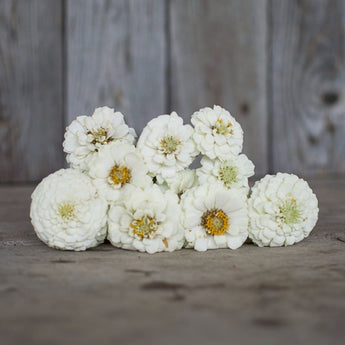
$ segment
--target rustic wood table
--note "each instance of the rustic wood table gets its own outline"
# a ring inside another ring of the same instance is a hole
[[[34,186],[0,186],[0,344],[114,344],[235,344],[345,344],[345,179],[330,180],[312,180],[311,184],[320,200],[320,216],[318,224],[309,238],[294,246],[283,248],[259,248],[248,243],[236,251],[226,250],[217,250],[200,253],[190,250],[151,255],[117,249],[108,244],[80,253],[59,251],[48,248],[36,238],[29,220],[30,195]]]

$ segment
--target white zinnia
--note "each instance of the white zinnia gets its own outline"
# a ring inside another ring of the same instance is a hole
[[[35,231],[38,237],[49,246],[60,249],[80,251],[92,247],[96,246],[104,241],[106,235],[107,209],[107,202],[97,194],[96,189],[93,185],[90,178],[86,175],[77,170],[71,169],[62,169],[44,178],[36,188],[32,195],[32,200],[30,214],[31,220]]]
[[[196,149],[195,144],[192,138],[193,132],[193,128],[189,125],[183,125],[183,119],[174,112],[169,115],[161,115],[149,122],[143,130],[138,140],[137,147],[141,152],[149,171],[150,175],[157,178],[157,183],[162,183],[166,180],[174,178],[177,172],[182,171],[190,165],[199,152]]]
[[[152,180],[147,174],[147,169],[140,155],[134,145],[131,145],[124,142],[115,142],[101,148],[91,159],[88,164],[88,174],[94,179],[93,181],[100,195],[104,197],[109,203],[118,201],[121,195],[125,192],[129,185],[134,185],[140,187],[144,187],[152,184]]]
[[[248,201],[250,222],[249,231],[249,237],[259,246],[274,246],[291,245],[298,242],[307,237],[317,222],[318,214],[318,201],[307,182],[291,174],[279,173],[276,175],[267,175],[262,179],[256,183],[252,189],[252,193]]]
[[[195,131],[193,137],[199,151],[211,159],[219,158],[220,159],[225,159],[229,158],[229,155],[237,155],[242,151],[243,141],[243,131],[240,125],[228,111],[216,105],[212,108],[207,107],[199,110],[192,115],[191,121],[195,128]]]
[[[182,248],[184,241],[184,233],[180,223],[180,210],[177,195],[169,191],[163,192],[156,184],[143,190],[139,188],[134,187],[121,199],[122,203],[112,206],[109,211],[108,220],[109,227],[108,238],[114,246],[131,250],[137,250],[143,252],[154,253],[164,251],[173,251]]]
[[[166,185],[167,185],[167,187],[181,198],[184,193],[196,185],[197,185],[197,181],[196,172],[194,169],[186,169],[176,174],[175,178],[168,181]]]
[[[245,241],[248,234],[248,220],[246,200],[242,193],[235,190],[228,190],[219,184],[205,184],[189,190],[181,200],[182,216],[182,221],[185,232],[186,246],[191,247],[199,251],[205,251],[208,249],[225,248],[238,249]]]
[[[201,168],[197,169],[196,173],[200,184],[218,182],[228,189],[237,189],[243,191],[246,195],[249,190],[248,178],[254,175],[254,165],[244,153],[237,156],[230,156],[225,160],[220,160],[218,159],[212,160],[205,156],[201,159]]]
[[[80,116],[75,120],[66,128],[65,137],[63,144],[64,151],[67,153],[67,162],[70,163],[71,167],[78,168],[82,170],[86,170],[88,161],[92,156],[96,152],[103,146],[118,140],[124,141],[130,144],[134,143],[136,135],[134,129],[128,127],[125,122],[123,115],[119,112],[114,112],[114,110],[105,106],[104,107],[96,108],[92,116]]]

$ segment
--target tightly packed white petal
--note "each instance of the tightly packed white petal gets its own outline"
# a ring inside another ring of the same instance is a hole
[[[180,221],[180,209],[177,195],[170,191],[163,192],[157,185],[153,185],[144,189],[133,187],[128,188],[120,203],[111,207],[109,211],[108,223],[109,227],[108,232],[108,240],[116,247],[131,250],[137,250],[141,252],[146,252],[151,254],[164,251],[173,251],[182,248],[184,241],[184,233]]]
[[[167,180],[172,179],[176,176],[177,172],[181,171],[188,167],[199,153],[196,148],[193,138],[193,128],[189,125],[183,125],[183,119],[174,112],[169,115],[161,115],[149,122],[143,130],[138,140],[137,146],[141,153],[151,176],[156,178],[159,184]]]
[[[147,174],[147,169],[140,155],[134,145],[133,145],[118,141],[105,146],[100,149],[99,152],[95,153],[88,163],[88,173],[93,179],[93,181],[100,195],[104,197],[109,203],[115,202],[119,200],[123,192],[131,185],[143,188],[152,184],[152,180]]]
[[[213,109],[208,107],[195,112],[191,119],[192,125],[183,124],[183,119],[173,112],[169,115],[161,115],[148,122],[135,145],[136,132],[125,124],[123,115],[107,107],[97,108],[92,116],[80,116],[67,128],[63,145],[71,169],[60,170],[44,179],[33,192],[30,216],[38,238],[53,248],[81,251],[102,243],[106,236],[114,247],[150,253],[179,250],[184,246],[199,251],[221,248],[237,249],[242,246],[248,236],[259,246],[284,246],[291,245],[307,237],[317,222],[318,212],[317,198],[306,182],[294,175],[279,173],[275,176],[268,175],[254,185],[251,195],[248,180],[254,173],[254,165],[242,151],[243,133],[241,126],[227,110],[215,105]],[[192,162],[201,153],[200,168],[188,169]]]
[[[92,155],[96,152],[103,146],[118,140],[124,141],[130,144],[134,143],[136,135],[134,129],[128,127],[125,122],[123,115],[119,112],[114,112],[114,110],[108,107],[99,107],[101,108],[96,108],[92,116],[80,116],[67,127],[65,134],[65,138],[63,145],[64,150],[67,154],[66,158],[71,167],[78,168],[86,171],[88,162]]]
[[[212,160],[205,156],[201,159],[201,167],[196,171],[200,184],[220,182],[226,189],[236,189],[246,194],[248,193],[249,189],[248,178],[254,175],[254,165],[245,154],[241,154],[237,156],[230,156],[225,160],[216,159]]]
[[[169,189],[179,196],[180,199],[184,194],[186,192],[193,187],[197,185],[197,180],[196,171],[193,169],[186,169],[176,174],[176,178],[169,180],[166,184],[166,188]]]
[[[225,159],[229,158],[229,155],[237,155],[242,151],[243,141],[243,131],[240,125],[230,113],[225,109],[215,105],[213,109],[208,107],[199,110],[192,115],[191,121],[195,129],[193,137],[199,151],[211,159],[219,158],[220,159]]]
[[[228,190],[219,184],[206,184],[193,188],[187,192],[181,201],[182,215],[182,223],[185,230],[185,238],[187,243],[187,247],[202,251],[209,249],[225,248],[236,249],[240,247],[245,241],[248,235],[248,219],[246,199],[242,194],[235,190]]]
[[[106,234],[107,212],[108,206],[105,200],[98,195],[96,189],[93,185],[91,179],[86,175],[74,169],[62,169],[44,178],[36,188],[32,195],[32,199],[30,215],[33,226],[38,237],[49,246],[60,249],[80,251],[96,246],[104,241]]]
[[[252,189],[252,194],[248,201],[250,222],[249,231],[249,237],[259,246],[284,246],[291,245],[300,241],[309,235],[317,222],[318,214],[318,201],[307,182],[292,174],[278,173],[276,176],[268,175],[256,183]]]

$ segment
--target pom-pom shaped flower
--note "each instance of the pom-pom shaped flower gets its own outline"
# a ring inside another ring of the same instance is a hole
[[[182,216],[182,221],[185,231],[186,246],[191,247],[199,251],[205,251],[208,249],[225,248],[238,249],[245,241],[248,234],[248,220],[246,200],[242,193],[235,190],[228,190],[219,184],[205,184],[189,190],[181,200]]]
[[[318,201],[307,182],[291,174],[279,173],[276,175],[267,175],[262,179],[256,183],[252,189],[252,193],[248,201],[250,222],[249,231],[249,237],[259,246],[274,246],[291,245],[307,237],[317,222],[318,214]]]
[[[177,195],[169,191],[163,192],[157,185],[153,185],[144,189],[135,187],[131,187],[131,191],[128,191],[122,199],[120,204],[114,205],[110,208],[108,219],[109,229],[108,234],[108,238],[114,246],[131,250],[137,250],[143,252],[154,253],[164,251],[172,251],[182,248],[184,241],[184,234],[180,222],[180,210]]]
[[[33,193],[30,214],[31,220],[38,237],[49,246],[60,249],[80,251],[97,245],[103,242],[106,235],[107,209],[107,202],[97,194],[96,189],[93,185],[91,179],[86,175],[77,170],[71,169],[61,169],[42,180]]]
[[[237,155],[242,151],[243,141],[243,131],[240,125],[228,111],[220,107],[215,105],[213,109],[208,107],[199,110],[192,115],[191,121],[195,129],[193,137],[199,151],[211,159],[219,158],[220,159],[228,159],[230,155]]]
[[[67,162],[70,163],[71,167],[78,168],[82,170],[86,170],[88,161],[92,156],[96,152],[103,146],[118,140],[124,141],[130,144],[134,143],[136,135],[134,129],[128,127],[125,122],[123,115],[119,112],[114,112],[114,110],[106,106],[104,107],[96,108],[92,116],[80,116],[67,127],[65,134],[65,139],[63,145],[64,150],[67,154]]]
[[[180,199],[184,194],[186,192],[197,184],[197,180],[196,171],[193,169],[186,169],[176,174],[175,178],[171,180],[169,180],[167,184],[166,183],[167,188],[176,193]]]
[[[245,154],[241,154],[237,156],[230,156],[225,160],[220,160],[218,159],[212,160],[205,156],[201,159],[201,168],[197,169],[196,173],[200,184],[220,182],[226,189],[235,189],[240,190],[247,194],[249,190],[248,178],[254,175],[254,165]]]
[[[144,188],[146,186],[152,184],[152,180],[147,174],[147,169],[140,155],[134,146],[126,143],[118,141],[103,147],[92,157],[88,164],[88,174],[94,179],[93,181],[100,195],[104,197],[109,203],[118,201],[122,194],[125,192],[129,185],[133,185]]]
[[[166,180],[174,178],[177,172],[181,171],[188,167],[199,152],[197,151],[192,137],[193,133],[193,128],[189,125],[183,125],[183,119],[174,112],[169,115],[161,115],[149,122],[143,130],[141,135],[138,140],[137,147],[141,152],[150,174],[152,177],[156,177],[158,183],[162,183]]]

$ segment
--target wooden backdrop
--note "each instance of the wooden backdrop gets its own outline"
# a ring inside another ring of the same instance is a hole
[[[91,114],[95,106],[107,105],[123,112],[129,124],[140,131],[146,122],[154,116],[175,110],[187,120],[194,111],[201,107],[219,104],[230,110],[244,128],[245,134],[244,150],[256,165],[258,174],[277,171],[296,172],[302,175],[345,173],[345,0],[0,0],[0,182],[21,182],[36,181],[64,165],[62,146],[64,127],[79,114]]]

